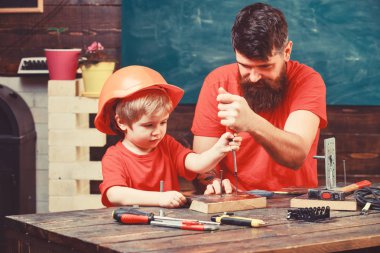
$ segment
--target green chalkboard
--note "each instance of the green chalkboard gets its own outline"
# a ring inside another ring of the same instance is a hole
[[[122,65],[145,65],[160,72],[168,82],[182,87],[186,92],[181,104],[191,104],[196,103],[204,78],[213,69],[221,65],[234,62],[234,53],[232,49],[230,32],[236,13],[243,7],[255,1],[243,0],[129,0],[122,3]],[[291,58],[314,68],[322,75],[327,86],[327,104],[352,105],[380,105],[380,1],[376,0],[301,0],[279,0],[277,1],[264,1],[280,9],[285,13],[289,27],[289,37],[293,42],[293,52]]]

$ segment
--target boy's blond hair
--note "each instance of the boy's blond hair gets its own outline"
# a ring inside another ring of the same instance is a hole
[[[171,100],[167,93],[163,90],[157,89],[154,89],[138,94],[132,98],[128,98],[117,103],[116,107],[115,112],[123,123],[127,124],[131,128],[132,124],[136,122],[141,119],[145,115],[150,115],[158,113],[164,114],[165,113],[169,113],[173,110],[173,105]]]

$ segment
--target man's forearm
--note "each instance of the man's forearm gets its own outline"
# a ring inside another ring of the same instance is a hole
[[[288,167],[294,169],[298,169],[303,163],[306,158],[308,153],[308,149],[302,138],[298,135],[294,133],[284,131],[275,127],[270,123],[266,120],[258,115],[255,115],[254,125],[250,126],[247,132],[249,132],[255,140],[257,142],[264,147],[264,148],[275,161],[283,166]]]

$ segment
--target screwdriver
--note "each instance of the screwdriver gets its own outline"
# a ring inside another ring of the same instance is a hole
[[[235,217],[233,213],[225,213],[222,215],[215,215],[211,217],[211,220],[216,222],[220,222],[222,224],[235,225],[239,226],[258,227],[259,227],[266,224],[265,223],[263,220],[236,216]]]
[[[238,175],[237,164],[236,151],[234,150],[232,150],[233,161],[234,171],[235,184],[236,190],[236,196],[238,193]],[[233,138],[229,138],[230,141],[233,141]],[[235,134],[234,132],[234,136],[237,136],[236,132]]]
[[[112,212],[113,218],[119,222],[126,224],[150,224],[150,225],[166,227],[177,228],[185,230],[206,231],[213,231],[219,229],[219,223],[215,222],[202,221],[194,220],[182,219],[167,217],[156,216],[152,213],[147,213],[139,211],[135,209],[128,209],[120,208]]]
[[[234,173],[236,188],[236,196],[238,193],[238,175],[237,166],[236,151],[234,150],[232,150],[233,159],[234,167]]]

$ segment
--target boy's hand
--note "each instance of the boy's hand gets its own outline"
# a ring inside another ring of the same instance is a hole
[[[232,193],[232,185],[229,179],[222,179],[223,189],[221,189],[220,180],[220,179],[215,178],[212,183],[207,185],[205,192],[204,190],[204,195],[220,194],[223,190],[224,188],[224,192],[228,194]]]
[[[229,132],[225,132],[220,138],[216,144],[215,144],[222,153],[227,153],[233,150],[239,150],[241,144],[242,138],[236,134],[233,134]]]
[[[159,203],[159,207],[174,208],[179,207],[185,205],[187,200],[186,199],[180,192],[174,191],[169,191],[165,192],[162,192],[160,196]]]

